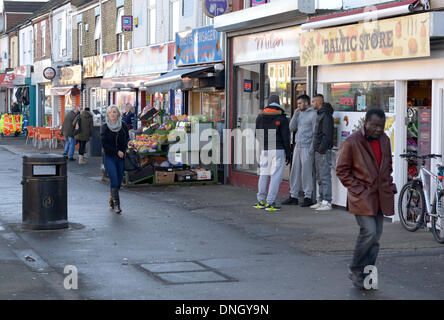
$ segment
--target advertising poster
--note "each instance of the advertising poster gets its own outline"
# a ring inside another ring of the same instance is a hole
[[[215,30],[213,26],[210,26],[182,32],[176,34],[176,66],[214,62],[223,60],[222,39],[221,34]]]

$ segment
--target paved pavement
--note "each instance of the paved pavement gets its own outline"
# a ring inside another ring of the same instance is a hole
[[[271,214],[252,208],[256,192],[228,185],[158,186],[123,189],[121,195],[123,214],[117,217],[107,209],[108,185],[101,181],[100,158],[88,158],[88,165],[82,166],[75,162],[68,162],[68,212],[70,224],[69,229],[48,231],[29,231],[21,229],[21,155],[28,153],[50,151],[24,144],[24,139],[0,139],[0,186],[0,193],[3,198],[0,211],[0,299],[266,299],[443,299],[442,277],[444,248],[435,242],[431,233],[423,230],[412,233],[406,231],[397,223],[385,222],[378,265],[380,286],[378,291],[364,292],[352,288],[346,276],[346,267],[350,260],[358,230],[354,217],[340,208],[317,214],[314,210],[298,207],[286,207],[280,212]],[[66,290],[63,286],[66,265],[74,265],[79,270],[79,290]]]

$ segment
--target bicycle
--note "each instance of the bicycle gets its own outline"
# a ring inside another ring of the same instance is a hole
[[[406,230],[413,232],[421,228],[427,227],[428,222],[431,222],[431,230],[436,241],[442,244],[444,243],[444,187],[443,183],[444,167],[442,164],[437,164],[438,174],[436,175],[424,167],[427,159],[442,158],[442,155],[431,154],[418,156],[414,153],[407,153],[399,156],[408,160],[420,160],[419,171],[412,178],[412,180],[406,183],[401,190],[398,203],[398,211],[401,223]],[[427,175],[431,177],[436,181],[436,188],[432,202],[430,198],[426,176]]]

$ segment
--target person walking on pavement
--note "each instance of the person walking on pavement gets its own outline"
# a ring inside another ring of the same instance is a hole
[[[79,132],[73,137],[79,142],[79,165],[86,164],[84,156],[85,151],[87,142],[91,139],[93,132],[93,117],[90,111],[90,107],[86,107],[85,110],[81,111],[75,118],[73,122],[75,128],[75,132]]]
[[[133,108],[130,103],[127,103],[125,106],[124,110],[125,110],[122,115],[122,120],[127,124],[128,130],[134,129],[133,128],[133,123],[135,114],[132,111]]]
[[[336,175],[344,186],[348,189],[347,200],[350,213],[354,214],[360,229],[357,239],[351,264],[349,266],[349,278],[357,288],[364,288],[364,281],[365,277],[364,270],[366,266],[375,266],[379,250],[379,242],[383,229],[383,217],[394,215],[394,196],[397,192],[396,186],[393,182],[392,173],[392,157],[390,140],[384,132],[386,115],[381,109],[371,109],[366,112],[364,124],[360,129],[349,136],[340,146],[336,169]]]
[[[316,175],[316,179],[318,183],[319,191],[319,195],[318,202],[310,207],[311,208],[317,211],[325,211],[333,209],[331,203],[332,199],[331,162],[331,150],[333,146],[334,123],[333,114],[334,110],[330,103],[324,103],[324,98],[322,94],[317,94],[313,97],[312,101],[314,109],[317,110],[317,117],[313,143]]]
[[[109,207],[117,214],[121,214],[119,191],[123,179],[124,169],[124,158],[129,138],[127,125],[122,121],[119,107],[112,105],[107,108],[106,115],[106,122],[101,129],[101,140],[104,151],[104,167],[110,179],[110,190]]]
[[[295,132],[296,130],[295,145],[293,155],[290,178],[290,197],[281,203],[284,205],[296,205],[299,203],[298,196],[301,186],[304,193],[304,199],[301,207],[307,207],[313,205],[312,197],[313,187],[313,137],[316,123],[317,113],[311,105],[309,96],[304,94],[297,98],[297,107],[290,122],[290,131]]]
[[[75,118],[79,112],[79,107],[73,106],[70,112],[65,115],[61,131],[65,139],[65,147],[63,155],[69,160],[73,161],[75,160],[74,155],[75,147],[76,145],[76,141],[74,137],[74,127],[73,122]]]
[[[262,149],[260,154],[259,165],[259,177],[257,198],[258,202],[253,206],[258,209],[264,209],[271,212],[280,210],[280,207],[276,205],[275,200],[277,196],[283,173],[285,164],[289,164],[291,157],[289,123],[284,111],[280,105],[279,96],[275,95],[271,95],[268,101],[268,105],[258,116],[256,120],[256,132],[260,137]],[[267,194],[267,186],[270,179],[269,189]]]

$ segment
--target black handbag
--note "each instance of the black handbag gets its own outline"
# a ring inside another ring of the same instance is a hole
[[[140,158],[139,154],[134,150],[133,149],[129,149],[128,151],[127,149],[124,166],[125,171],[132,171],[141,169],[141,165]]]

